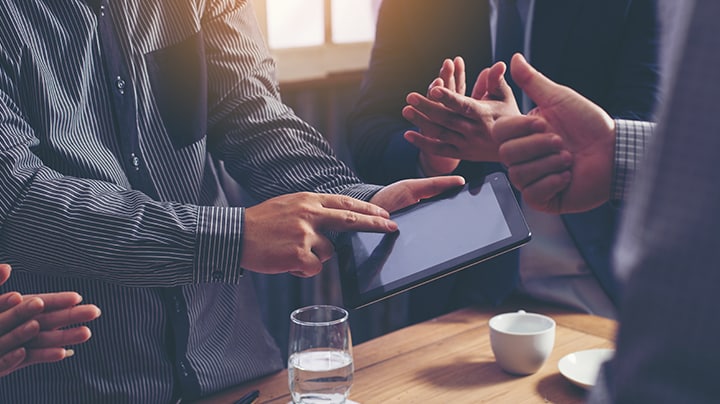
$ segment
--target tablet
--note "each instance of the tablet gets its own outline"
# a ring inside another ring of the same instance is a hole
[[[391,214],[391,219],[398,223],[398,230],[391,233],[347,232],[339,236],[336,247],[344,305],[349,308],[359,308],[458,271],[516,248],[528,242],[532,236],[505,174],[497,172],[440,195]]]

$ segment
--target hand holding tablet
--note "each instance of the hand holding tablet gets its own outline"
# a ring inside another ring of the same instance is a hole
[[[529,242],[531,235],[522,213],[505,174],[493,173],[481,180],[468,183],[463,187],[427,200],[392,214],[390,218],[398,224],[399,230],[392,233],[349,232],[341,235],[338,241],[337,250],[344,303],[347,307],[358,308],[436,279],[511,250]]]

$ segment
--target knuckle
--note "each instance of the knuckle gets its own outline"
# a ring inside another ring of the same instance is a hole
[[[301,245],[296,245],[292,250],[290,254],[294,262],[301,265],[303,268],[307,262],[309,258],[308,256],[310,253],[307,248]]]
[[[300,213],[298,217],[301,221],[306,222],[310,222],[314,221],[315,216],[312,211],[306,210],[305,210]],[[303,227],[302,231],[304,232],[305,229]]]
[[[354,224],[358,222],[359,221],[359,217],[358,216],[355,212],[349,212],[351,211],[347,212],[345,216],[344,221],[347,224]]]
[[[316,209],[314,206],[307,204],[302,204],[297,207],[297,212],[296,217],[302,222],[309,222],[313,221],[313,220],[316,215]]]
[[[342,208],[347,209],[347,210],[354,209],[355,205],[355,201],[353,198],[347,197],[343,197],[340,200]]]

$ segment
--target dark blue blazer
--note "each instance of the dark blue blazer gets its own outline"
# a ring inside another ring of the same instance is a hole
[[[401,109],[406,105],[405,96],[413,90],[424,94],[428,85],[437,75],[443,59],[460,55],[465,59],[469,92],[479,71],[492,64],[488,0],[384,0],[380,12],[372,57],[354,110],[349,119],[347,143],[355,170],[365,181],[382,184],[417,176],[418,150],[401,137],[412,125],[401,117]],[[554,81],[569,86],[601,106],[614,117],[650,120],[658,97],[659,79],[658,53],[659,27],[657,21],[655,0],[536,0],[533,17],[529,61]],[[604,206],[585,214],[565,215],[563,219],[582,254],[612,298],[616,293],[609,270],[609,254],[615,229],[617,210]],[[494,165],[462,162],[457,172],[467,177],[481,176]]]

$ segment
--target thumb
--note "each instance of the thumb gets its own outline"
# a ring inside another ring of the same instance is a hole
[[[416,179],[414,181],[409,187],[411,189],[409,193],[415,201],[417,201],[433,197],[452,188],[464,185],[465,181],[463,177],[455,175],[448,176],[440,176],[428,178]]]
[[[496,62],[490,69],[488,74],[487,91],[488,94],[492,99],[499,100],[515,99],[510,87],[506,80],[505,81],[506,66],[503,62]]]
[[[471,92],[471,97],[475,99],[481,99],[485,96],[487,89],[487,76],[490,69],[485,67],[479,74]]]
[[[528,63],[522,54],[515,54],[511,60],[511,74],[514,81],[538,107],[544,107],[553,102],[556,98],[558,94],[563,92],[562,86],[552,81],[545,76]]]

